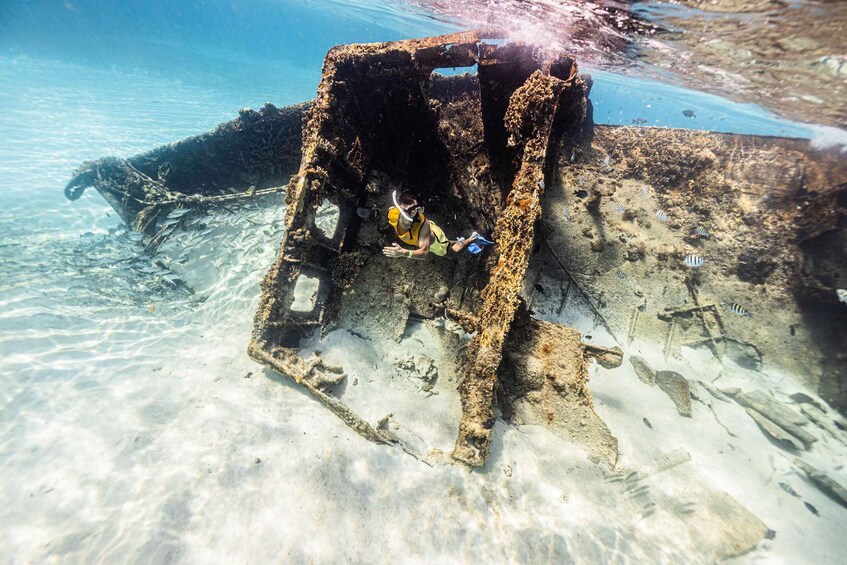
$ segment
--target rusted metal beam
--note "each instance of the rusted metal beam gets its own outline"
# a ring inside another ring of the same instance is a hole
[[[494,232],[494,239],[498,242],[499,256],[488,283],[482,293],[483,305],[479,315],[480,328],[469,348],[469,362],[465,376],[459,386],[463,414],[453,454],[453,458],[472,466],[480,466],[485,463],[491,441],[494,393],[498,370],[503,354],[503,345],[519,303],[519,296],[532,249],[535,223],[541,213],[541,199],[548,144],[562,94],[568,89],[582,87],[577,78],[565,81],[537,70],[512,94],[505,116],[505,123],[511,147],[522,147],[520,166]]]

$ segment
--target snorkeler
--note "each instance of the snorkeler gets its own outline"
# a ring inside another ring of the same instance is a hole
[[[410,259],[426,259],[429,253],[439,256],[445,256],[449,249],[455,252],[460,252],[466,248],[474,254],[481,252],[480,245],[493,245],[475,232],[468,238],[460,238],[456,240],[448,240],[441,228],[424,216],[424,209],[413,195],[404,192],[398,196],[395,190],[392,194],[394,205],[388,210],[388,221],[402,242],[417,248],[413,250],[406,249],[395,243],[382,249],[385,256],[396,258],[404,257]]]

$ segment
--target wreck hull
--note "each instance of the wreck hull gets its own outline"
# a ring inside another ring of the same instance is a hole
[[[557,159],[560,190],[549,190],[542,224],[549,244],[544,252],[572,278],[622,345],[638,339],[663,344],[667,356],[680,356],[680,347],[707,348],[717,356],[726,356],[743,367],[757,370],[762,366],[785,371],[845,411],[847,398],[844,347],[847,342],[847,310],[838,301],[834,288],[847,282],[847,262],[843,245],[847,223],[847,161],[838,150],[814,150],[806,140],[649,128],[596,126],[592,144],[565,144]],[[686,266],[686,256],[703,257],[703,267]],[[739,303],[750,315],[737,315],[728,306]],[[573,193],[580,189],[589,193],[583,200]]]
[[[94,187],[115,210],[127,225],[138,231],[153,235],[157,223],[175,208],[236,200],[242,194],[264,193],[285,185],[298,168],[300,160],[300,138],[302,134],[302,115],[312,103],[303,103],[279,109],[269,103],[258,111],[247,108],[240,111],[238,118],[220,125],[212,131],[169,144],[129,158],[106,157],[95,161],[82,163],[64,189],[67,199],[77,200],[88,187]]]
[[[834,150],[814,150],[806,140],[653,128],[588,125],[587,132],[553,144],[556,173],[545,194],[541,239],[550,245],[536,246],[530,270],[547,260],[558,276],[569,276],[590,301],[622,346],[636,339],[663,344],[669,355],[678,355],[682,346],[705,347],[754,368],[762,364],[784,370],[843,410],[847,409],[844,307],[835,299],[834,287],[847,279],[843,253],[846,173],[843,155]],[[303,117],[308,103],[277,110],[244,115],[206,134],[125,160],[173,193],[196,199],[228,193],[249,195],[252,187],[281,186],[299,167]],[[471,217],[464,225],[447,216],[446,227],[452,234],[472,225],[492,230],[502,197],[494,187],[495,172],[485,145],[485,128],[477,78],[467,75],[433,79],[429,96],[440,103],[437,126],[447,151],[463,155],[462,167],[451,165],[444,204],[458,198]],[[116,168],[100,167],[100,176],[92,176],[90,163],[69,184],[67,195],[75,198],[86,185],[95,186],[130,226],[141,228],[140,213],[144,208],[126,204],[147,194]],[[480,280],[474,292],[451,292],[452,304],[469,311],[479,306]],[[432,301],[413,298],[405,310],[416,316],[433,317]],[[222,166],[219,156],[242,146],[246,136],[257,151],[236,152],[243,157]],[[696,273],[680,262],[688,254],[702,254],[708,263]],[[754,316],[738,318],[720,304],[742,303]],[[661,209],[670,216],[667,224],[659,221],[654,214]],[[585,200],[572,196],[581,187],[592,194]],[[697,226],[708,230],[709,238],[701,238],[692,232]],[[535,291],[527,283],[523,295],[529,304]],[[464,266],[460,276],[472,279],[474,269]],[[369,236],[375,243],[386,236],[375,231]],[[155,194],[145,204],[157,205]],[[108,166],[109,158],[96,162]]]

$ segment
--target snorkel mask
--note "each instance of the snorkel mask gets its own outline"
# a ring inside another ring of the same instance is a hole
[[[400,205],[397,199],[396,190],[392,192],[393,204],[397,208],[404,219],[410,222],[414,222],[414,217],[409,215]],[[421,210],[423,206],[418,206],[413,209],[415,213],[415,217]]]

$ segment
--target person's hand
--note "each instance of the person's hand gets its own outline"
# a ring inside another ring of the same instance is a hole
[[[399,246],[399,245],[395,243],[390,246],[384,247],[383,250],[384,255],[388,257],[395,258],[408,256],[409,251]]]

